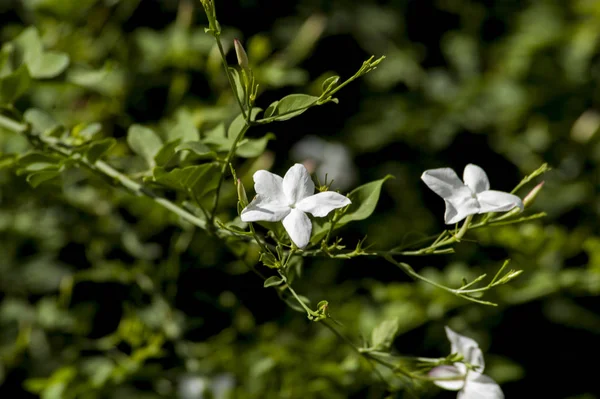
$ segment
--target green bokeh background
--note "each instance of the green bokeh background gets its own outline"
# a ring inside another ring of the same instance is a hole
[[[265,167],[281,175],[293,164],[289,149],[308,134],[348,146],[357,172],[355,186],[393,174],[396,178],[385,183],[376,213],[367,220],[349,225],[338,234],[350,246],[363,237],[381,249],[443,230],[443,202],[418,179],[425,169],[450,166],[460,174],[468,162],[485,168],[494,189],[508,191],[545,161],[554,169],[538,180],[546,183],[530,212],[545,211],[548,217],[529,223],[471,232],[453,254],[406,260],[424,275],[453,287],[482,273],[493,274],[508,257],[512,268],[525,270],[518,279],[487,294],[498,308],[471,303],[411,279],[382,259],[364,258],[349,260],[306,259],[295,287],[314,302],[328,299],[331,313],[358,344],[381,321],[398,317],[401,329],[393,350],[404,355],[439,357],[449,354],[443,325],[477,339],[486,355],[486,373],[499,382],[508,398],[598,398],[597,367],[588,363],[599,351],[600,236],[598,232],[600,168],[600,112],[598,101],[600,77],[600,2],[593,0],[551,1],[398,0],[394,1],[215,1],[228,47],[237,36],[245,45],[262,90],[256,105],[263,107],[291,92],[318,94],[323,80],[334,73],[349,78],[370,55],[388,57],[377,70],[339,92],[340,103],[313,108],[295,119],[251,130],[250,138],[275,133],[264,155],[235,163],[251,193],[251,171]],[[329,331],[289,308],[243,264],[256,262],[255,254],[240,243],[226,244],[183,223],[145,197],[135,197],[82,169],[68,169],[59,180],[31,188],[10,164],[0,164],[0,397],[13,398],[280,398],[355,398],[410,397],[406,391],[390,393],[355,354]],[[231,119],[237,111],[211,37],[203,32],[207,22],[198,2],[182,0],[0,0],[0,40],[6,45],[28,26],[36,26],[46,49],[66,53],[71,58],[68,69],[55,78],[38,81],[15,105],[16,109],[41,108],[68,127],[95,122],[102,123],[101,136],[119,139],[107,162],[134,175],[139,168],[124,139],[131,123],[143,123],[164,133],[193,126],[203,132],[222,119]],[[24,138],[0,129],[0,153],[22,153],[31,148]],[[235,194],[228,180],[221,217],[234,217]],[[456,394],[425,385],[417,390],[419,397],[453,398]],[[533,183],[517,194],[524,196]]]

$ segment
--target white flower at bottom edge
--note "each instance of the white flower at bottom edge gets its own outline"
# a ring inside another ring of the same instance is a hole
[[[479,166],[469,163],[464,170],[463,176],[464,184],[452,168],[441,168],[428,170],[423,173],[421,178],[429,188],[444,199],[446,205],[445,218],[445,224],[451,224],[457,223],[469,215],[493,212],[503,212],[508,211],[515,207],[524,208],[522,200],[513,194],[494,190],[490,190],[490,183],[484,170]]]
[[[444,389],[451,390],[458,390],[457,399],[504,399],[504,395],[499,385],[491,378],[482,374],[484,370],[485,366],[483,355],[478,345],[473,339],[460,335],[449,328],[445,327],[447,336],[451,344],[451,353],[458,353],[462,355],[465,362],[470,364],[475,367],[475,370],[469,370],[465,364],[456,362],[454,365],[444,365],[433,368],[428,375],[433,378],[441,378],[441,380],[434,381],[434,384]],[[449,380],[442,380],[445,378]]]
[[[253,177],[255,184],[256,196],[241,213],[241,220],[245,222],[265,221],[272,222],[281,221],[290,238],[298,248],[303,248],[309,243],[312,229],[312,224],[306,213],[309,213],[317,217],[324,217],[334,209],[341,208],[352,203],[348,198],[338,193],[329,191],[314,194],[315,186],[306,168],[301,164],[295,164],[288,171],[283,178],[265,170],[260,170],[254,173]]]

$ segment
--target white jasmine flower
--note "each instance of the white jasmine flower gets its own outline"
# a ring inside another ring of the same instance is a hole
[[[245,222],[263,221],[274,222],[281,221],[290,238],[298,248],[303,248],[308,244],[311,236],[312,224],[306,213],[310,213],[317,217],[324,217],[334,209],[341,208],[352,203],[348,198],[335,192],[329,191],[314,194],[315,186],[306,168],[300,164],[295,164],[288,171],[283,178],[265,170],[258,170],[253,176],[257,195],[241,213],[241,220]]]
[[[484,170],[475,164],[469,164],[465,167],[463,176],[464,184],[452,168],[443,168],[427,170],[422,174],[421,178],[429,188],[444,199],[446,205],[445,218],[445,224],[453,224],[458,222],[470,215],[492,212],[503,212],[508,211],[515,207],[524,208],[523,203],[519,197],[505,192],[491,190],[488,178]]]
[[[290,152],[291,158],[304,164],[311,173],[314,172],[321,182],[325,182],[325,175],[328,181],[333,181],[335,187],[340,189],[345,190],[353,186],[357,179],[358,174],[349,149],[343,143],[326,141],[316,136],[308,135],[296,143],[292,148]]]
[[[504,395],[500,387],[494,380],[487,376],[482,374],[485,367],[483,355],[477,343],[472,339],[461,335],[455,332],[448,327],[445,327],[446,333],[451,345],[451,353],[457,353],[462,355],[464,362],[468,363],[474,367],[474,370],[470,369],[463,363],[458,362],[451,366],[447,365],[439,366],[434,368],[429,372],[429,376],[433,378],[441,378],[433,383],[444,389],[459,391],[456,399],[504,399]]]

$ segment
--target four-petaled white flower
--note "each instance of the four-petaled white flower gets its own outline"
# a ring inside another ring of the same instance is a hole
[[[515,207],[524,208],[522,200],[515,195],[499,191],[491,190],[488,178],[484,170],[475,164],[469,164],[465,167],[463,176],[464,184],[452,168],[443,168],[427,170],[422,174],[421,178],[429,188],[444,199],[446,205],[445,218],[445,224],[453,224],[458,222],[470,215],[492,212],[503,212],[508,211]]]
[[[433,378],[440,378],[433,382],[440,387],[449,390],[458,390],[457,399],[503,399],[504,395],[500,387],[494,380],[487,376],[482,374],[485,367],[483,355],[478,345],[473,339],[460,335],[449,328],[445,327],[447,336],[451,344],[451,353],[457,353],[463,356],[463,361],[473,366],[475,370],[469,370],[465,364],[457,362],[452,365],[444,365],[433,368],[428,375]]]
[[[334,209],[341,208],[352,203],[348,198],[335,192],[328,191],[314,194],[315,186],[306,168],[301,164],[295,164],[288,171],[283,178],[265,170],[258,170],[253,176],[257,195],[241,213],[241,220],[245,222],[263,221],[274,222],[281,221],[290,238],[298,248],[304,248],[309,242],[312,229],[312,224],[306,213],[310,213],[317,217],[324,217]]]

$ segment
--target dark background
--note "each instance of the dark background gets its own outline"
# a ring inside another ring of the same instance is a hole
[[[337,96],[341,103],[317,107],[292,120],[250,130],[250,138],[276,133],[268,148],[273,173],[283,174],[291,164],[290,147],[309,134],[347,145],[358,173],[353,187],[392,174],[397,178],[385,184],[375,215],[338,233],[350,247],[363,236],[380,248],[392,248],[415,234],[435,234],[443,229],[443,203],[418,178],[425,169],[450,166],[460,175],[467,162],[484,167],[494,189],[508,191],[545,161],[554,169],[534,182],[547,181],[531,212],[546,211],[549,215],[540,221],[470,233],[455,254],[406,259],[417,270],[454,287],[463,275],[494,274],[505,258],[512,258],[511,268],[525,270],[520,278],[485,295],[499,307],[472,304],[416,282],[382,260],[369,258],[337,261],[307,259],[296,289],[316,302],[327,298],[333,315],[357,344],[379,321],[398,316],[402,332],[394,344],[395,354],[442,357],[450,350],[442,329],[445,324],[477,340],[486,354],[487,374],[499,381],[507,397],[597,398],[598,390],[590,360],[597,354],[599,277],[598,194],[600,152],[598,103],[600,7],[597,2],[424,0],[402,1],[216,1],[225,43],[237,36],[245,45],[264,92],[256,102],[260,108],[292,92],[314,93],[326,72],[349,78],[369,56],[388,56],[379,69],[346,87]],[[200,231],[187,234],[165,211],[76,170],[58,190],[49,186],[32,189],[11,170],[2,170],[1,236],[4,264],[0,272],[0,371],[0,397],[35,397],[32,378],[52,386],[49,376],[66,383],[56,397],[176,397],[183,375],[212,379],[224,373],[233,376],[236,397],[384,397],[388,391],[369,371],[352,353],[324,329],[290,309],[234,256],[231,249]],[[206,22],[199,3],[151,0],[102,2],[90,0],[72,9],[54,2],[2,3],[2,40],[9,41],[26,25],[37,25],[47,46],[70,54],[72,67],[102,67],[109,59],[121,77],[113,91],[68,86],[68,74],[36,88],[16,105],[22,111],[32,106],[46,110],[67,126],[94,121],[102,122],[104,135],[123,139],[131,122],[157,126],[183,109],[193,110],[200,132],[212,126],[211,112],[236,113],[221,71],[210,63],[211,38],[202,32]],[[151,344],[151,337],[162,337],[162,352],[118,376],[117,360]],[[317,15],[324,31],[314,40],[298,34],[300,25]],[[273,51],[255,64],[249,42],[263,36]],[[0,137],[3,153],[28,147],[4,132]],[[449,398],[456,394],[426,386],[417,396]],[[179,236],[191,241],[180,254],[173,249]],[[304,54],[289,44],[295,39],[309,44]],[[76,376],[70,379],[55,373],[72,365]],[[66,302],[65,278],[75,282]],[[175,28],[187,33],[182,40],[172,33]],[[182,90],[174,88],[179,77],[185,82]],[[251,161],[240,160],[238,165],[243,171]],[[106,368],[109,377],[92,377]],[[533,187],[532,183],[518,193],[522,197]],[[151,54],[147,42],[161,48]],[[277,81],[274,68],[286,78]]]

